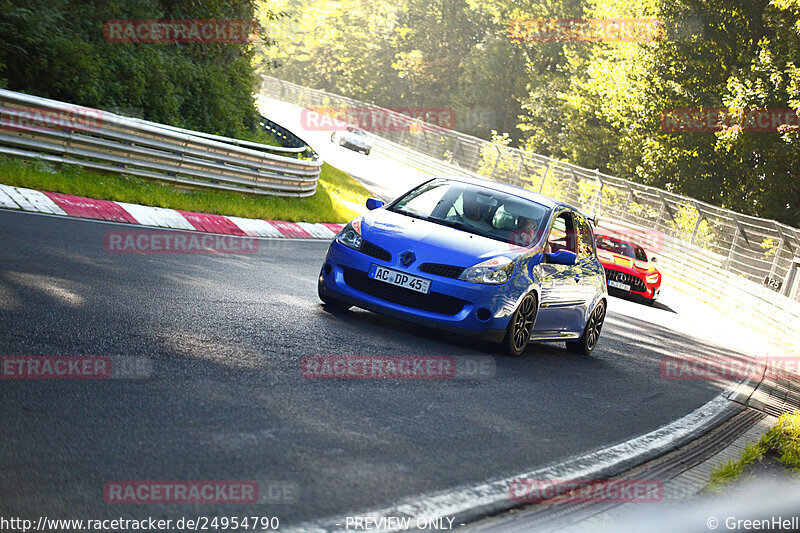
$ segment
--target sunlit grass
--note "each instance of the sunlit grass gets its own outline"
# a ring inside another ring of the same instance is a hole
[[[0,157],[0,183],[52,192],[57,192],[106,200],[110,200],[189,211],[274,220],[345,223],[364,210],[363,206],[369,195],[367,190],[347,174],[326,164],[322,168],[317,191],[313,196],[304,199],[249,195],[231,192],[197,189],[185,189],[162,183],[129,176],[91,171],[75,165],[62,165],[54,166],[43,163]]]
[[[772,452],[778,455],[778,460],[797,473],[800,473],[800,413],[795,412],[794,414],[784,414],[778,420],[775,426],[762,436],[758,442],[747,445],[741,457],[736,461],[729,461],[718,466],[712,471],[710,482],[706,487],[707,491],[715,492],[720,490],[727,485],[740,478],[747,465],[756,461],[761,461],[766,454]]]

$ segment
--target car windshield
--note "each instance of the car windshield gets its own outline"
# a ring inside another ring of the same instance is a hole
[[[631,243],[605,236],[597,236],[596,241],[597,248],[622,255],[626,257],[643,261],[647,261],[647,257],[644,251],[641,247],[632,245]]]
[[[546,225],[549,209],[532,201],[496,190],[468,183],[440,179],[431,181],[420,186],[399,199],[391,206],[390,210],[458,229],[518,246],[529,246],[539,241]]]

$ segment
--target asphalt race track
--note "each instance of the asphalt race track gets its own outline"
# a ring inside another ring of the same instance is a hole
[[[309,355],[494,355],[493,347],[357,310],[335,315],[321,308],[315,283],[328,243],[316,241],[263,240],[256,254],[178,255],[108,254],[102,245],[106,231],[131,228],[104,223],[0,211],[3,240],[0,266],[0,355],[99,355],[150,359],[153,374],[144,379],[0,381],[0,515],[74,518],[260,515],[280,517],[282,526],[389,505],[404,497],[510,475],[632,438],[682,417],[718,395],[722,386],[703,381],[670,381],[660,378],[660,358],[677,354],[731,355],[729,350],[614,311],[639,304],[613,299],[599,346],[590,358],[569,353],[560,345],[533,344],[519,360],[497,355],[495,378],[475,380],[314,380],[301,376],[300,359]],[[103,485],[114,480],[232,480],[279,481],[297,486],[297,501],[277,504],[227,505],[118,505],[104,502]],[[664,305],[647,316],[671,315]]]

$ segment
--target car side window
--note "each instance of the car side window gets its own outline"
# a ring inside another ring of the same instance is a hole
[[[636,246],[635,249],[635,258],[638,260],[644,261],[648,261],[647,256],[645,252],[640,246]]]
[[[590,225],[584,217],[577,214],[574,215],[577,230],[578,248],[578,259],[589,257],[594,254],[593,235]]]
[[[554,220],[548,240],[548,244],[549,254],[560,250],[566,250],[571,251],[577,254],[575,232],[573,218],[569,211],[563,211]]]

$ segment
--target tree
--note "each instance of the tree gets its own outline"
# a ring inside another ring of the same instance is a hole
[[[0,4],[0,80],[9,89],[208,132],[234,136],[247,136],[256,131],[258,119],[252,99],[255,82],[251,65],[252,45],[245,43],[219,43],[155,44],[110,42],[104,38],[103,29],[107,21],[125,19],[145,20],[176,19],[254,19],[254,4],[249,0],[176,0],[93,1],[79,0],[6,0]]]

